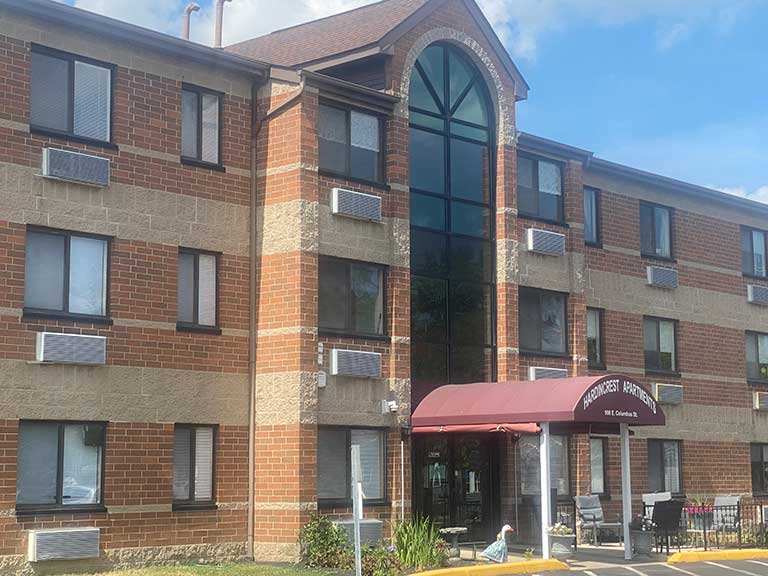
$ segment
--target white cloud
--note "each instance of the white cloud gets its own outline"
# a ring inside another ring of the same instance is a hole
[[[749,192],[744,186],[728,187],[716,188],[723,192],[736,196],[752,200],[763,203],[768,204],[768,185],[763,185]]]

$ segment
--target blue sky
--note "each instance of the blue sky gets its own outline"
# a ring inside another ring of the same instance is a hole
[[[768,33],[768,0],[479,0],[481,6],[531,86],[528,100],[518,105],[518,129],[588,149],[607,159],[768,202]],[[224,44],[364,4],[371,0],[233,0],[225,9]],[[184,0],[64,0],[72,4],[172,34],[178,34]],[[192,17],[193,40],[209,43],[212,35],[212,0],[197,0],[203,9]]]

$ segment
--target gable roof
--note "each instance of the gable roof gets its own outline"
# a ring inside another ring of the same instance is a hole
[[[321,70],[346,61],[352,61],[376,54],[389,54],[392,45],[401,37],[447,0],[381,0],[374,3],[334,15],[287,28],[225,47],[223,50],[249,58],[282,66]],[[507,71],[516,80],[518,100],[527,97],[528,86],[491,26],[474,0],[461,0],[483,33]]]

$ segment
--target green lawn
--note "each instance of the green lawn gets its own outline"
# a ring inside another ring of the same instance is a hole
[[[162,566],[147,568],[118,570],[100,573],[100,576],[332,576],[336,574],[332,571],[314,570],[296,566],[280,566],[261,564],[245,564],[211,565],[192,565]]]

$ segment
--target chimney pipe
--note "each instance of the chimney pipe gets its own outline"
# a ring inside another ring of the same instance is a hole
[[[197,3],[191,2],[185,7],[183,14],[183,27],[182,38],[189,41],[190,33],[190,16],[191,12],[199,11],[200,7]]]
[[[221,48],[222,44],[222,32],[223,10],[225,2],[229,2],[232,0],[216,0],[215,9],[215,31],[214,48]]]

